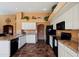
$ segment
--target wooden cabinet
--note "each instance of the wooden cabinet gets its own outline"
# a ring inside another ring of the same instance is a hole
[[[58,57],[64,57],[65,55],[64,46],[60,43],[58,41]]]
[[[63,53],[65,53],[64,57],[74,57],[72,55],[66,52]]]
[[[69,48],[64,45],[63,44],[59,42],[58,45],[58,56],[61,57],[77,57],[77,53],[76,53]]]
[[[22,22],[22,29],[25,30],[36,30],[36,23],[34,22]]]
[[[78,14],[79,10],[79,4],[73,4],[73,6],[70,2],[70,5],[66,6],[68,5],[65,6],[70,8],[68,9],[65,11],[64,12],[65,8],[63,9],[62,10],[63,13],[59,12],[59,14],[52,19],[54,20],[50,19],[53,20],[49,23],[53,24],[54,29],[56,29],[56,24],[60,22],[65,21],[65,29],[79,29],[79,12]],[[74,7],[71,7],[72,6]]]
[[[79,22],[78,18],[79,20],[78,11],[79,6],[76,4],[76,5],[69,9],[64,15],[65,18],[63,19],[67,19],[65,20],[66,22],[65,26],[66,24],[66,29],[79,29]]]
[[[78,56],[79,58],[79,54],[78,52]]]
[[[24,35],[25,36],[20,36],[19,39],[18,48],[21,48],[26,42],[26,36]]]
[[[7,40],[3,41],[5,40],[1,41],[0,42],[0,57],[9,57],[10,55],[10,41],[5,41]]]
[[[26,43],[36,43],[37,41],[36,34],[26,34]]]

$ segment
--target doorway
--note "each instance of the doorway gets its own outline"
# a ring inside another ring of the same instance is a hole
[[[44,24],[41,24],[37,25],[37,39],[40,40],[44,40]]]

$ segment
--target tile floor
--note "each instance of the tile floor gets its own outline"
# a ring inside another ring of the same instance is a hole
[[[21,49],[17,51],[15,55],[12,57],[55,57],[54,52],[53,53],[52,48],[43,41],[38,41],[38,43],[34,44],[25,44]]]

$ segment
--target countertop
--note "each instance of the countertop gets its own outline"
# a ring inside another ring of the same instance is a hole
[[[0,37],[0,41],[4,40],[9,41],[19,37],[24,35],[25,34],[20,34],[18,35],[9,35]]]
[[[79,44],[78,41],[75,41],[71,39],[72,40],[61,40],[61,39],[57,37],[58,41],[59,42],[60,42],[66,46],[74,51],[74,52],[79,53],[78,44]],[[74,39],[75,39],[75,38],[74,37]]]

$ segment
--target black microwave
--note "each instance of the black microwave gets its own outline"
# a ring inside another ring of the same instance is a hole
[[[72,38],[71,34],[72,33],[61,32],[61,40],[71,40],[71,36]]]
[[[65,30],[65,21],[63,21],[61,22],[56,24],[56,29],[59,30]]]

